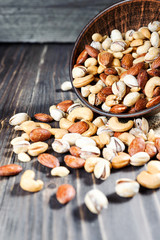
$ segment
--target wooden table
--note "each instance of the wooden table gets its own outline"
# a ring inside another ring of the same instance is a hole
[[[121,198],[116,195],[114,189],[116,179],[123,177],[127,177],[135,179],[137,175],[144,167],[127,167],[117,171],[113,170],[111,176],[104,182],[95,179],[93,175],[86,173],[83,169],[79,170],[71,170],[71,174],[67,177],[63,178],[50,177],[50,169],[41,165],[37,162],[37,158],[33,158],[31,162],[23,163],[17,160],[17,156],[12,152],[12,148],[10,144],[11,139],[21,134],[20,132],[15,132],[13,127],[9,125],[8,120],[13,114],[21,112],[26,112],[32,117],[39,112],[49,113],[49,107],[63,100],[70,99],[76,99],[75,95],[72,91],[66,92],[61,92],[60,87],[62,82],[69,80],[69,75],[68,71],[70,54],[73,46],[72,44],[51,44],[45,45],[31,44],[1,44],[0,49],[0,102],[1,130],[0,141],[1,145],[0,152],[1,165],[12,163],[18,163],[23,167],[23,171],[28,169],[32,169],[36,172],[36,177],[44,181],[44,189],[37,193],[29,193],[22,190],[19,185],[21,174],[11,177],[5,177],[0,179],[0,240],[4,239],[9,240],[43,240],[83,240],[143,240],[159,239],[160,230],[160,190],[155,191],[143,189],[134,198],[130,199]],[[84,196],[91,188],[96,188],[101,190],[107,195],[109,202],[109,207],[98,216],[93,214],[88,211],[84,204]],[[71,183],[76,189],[76,198],[65,206],[60,205],[55,198],[56,187],[63,183]],[[149,120],[159,127],[158,116]],[[59,154],[55,154],[60,160],[63,166],[63,157]],[[53,138],[49,140],[50,148],[48,152],[53,153],[51,146]],[[58,123],[53,123],[52,126],[58,126]]]

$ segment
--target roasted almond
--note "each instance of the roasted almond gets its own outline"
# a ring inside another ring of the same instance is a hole
[[[70,201],[75,197],[76,193],[76,192],[72,185],[68,184],[64,184],[60,186],[59,185],[56,195],[57,200],[62,204],[65,204]]]
[[[118,138],[123,132],[114,132],[114,137]]]
[[[137,112],[145,109],[146,108],[147,100],[145,98],[140,98],[136,103],[135,105],[135,109]]]
[[[14,164],[8,164],[10,165],[5,165],[0,167],[0,176],[10,176],[15,175],[21,172],[22,171],[22,167],[20,165]]]
[[[76,157],[80,157],[81,152],[81,148],[74,146],[72,146],[69,150],[71,154],[72,155]]]
[[[105,102],[106,98],[107,95],[106,95],[101,92],[100,91],[97,95],[97,97],[100,101]]]
[[[146,108],[150,108],[160,103],[160,96],[158,96],[153,98],[147,103]]]
[[[135,113],[136,112],[135,107],[131,107],[129,111],[128,110],[128,114]]]
[[[160,87],[156,87],[153,92],[153,97],[155,97],[160,95]]]
[[[112,89],[112,87],[110,86],[106,86],[108,87],[104,87],[101,91],[101,93],[105,94],[107,96],[113,94]]]
[[[159,76],[160,78],[160,69],[152,69],[148,71],[148,74],[153,77],[155,76]]]
[[[118,104],[114,106],[110,109],[110,113],[111,112],[115,114],[117,114],[124,113],[128,108],[128,107],[122,104]]]
[[[88,56],[88,54],[86,50],[84,49],[80,54],[77,59],[76,64],[80,64],[84,63]]]
[[[103,83],[105,83],[107,75],[105,73],[101,73],[100,75],[100,79],[101,79]]]
[[[40,154],[38,157],[38,161],[43,165],[49,168],[54,168],[59,166],[60,165],[59,161],[56,157],[52,155],[47,153],[42,153],[44,154]]]
[[[78,121],[80,122],[77,122],[71,125],[67,130],[71,133],[77,133],[81,134],[88,130],[89,127],[87,123],[83,121]]]
[[[64,160],[67,166],[73,168],[77,169],[78,168],[82,168],[84,166],[85,162],[85,160],[81,158],[70,155],[66,155],[64,158]]]
[[[113,59],[113,54],[106,51],[104,51],[98,54],[98,61],[100,65],[107,66],[111,64]]]
[[[118,74],[116,69],[114,68],[106,68],[104,71],[105,74],[108,75],[117,75]]]
[[[97,58],[98,54],[99,54],[99,50],[98,50],[94,48],[89,45],[85,45],[85,48],[89,56],[94,57],[92,58]]]
[[[49,132],[47,129],[39,128],[35,128],[37,129],[33,129],[30,133],[29,136],[31,141],[33,142],[37,142],[42,141],[42,142],[48,140],[51,136],[50,130]]]
[[[57,104],[57,108],[64,112],[67,112],[68,108],[75,103],[71,100],[66,100],[64,101],[63,101]]]
[[[139,73],[137,77],[138,84],[141,89],[142,87],[142,91],[143,90],[148,80],[148,75],[146,70],[142,69]]]
[[[121,66],[127,70],[132,67],[133,63],[133,58],[131,54],[127,54],[125,55],[124,55],[121,61]]]
[[[33,116],[39,121],[45,122],[49,122],[53,121],[53,119],[50,115],[43,113],[38,113]]]
[[[157,154],[157,149],[154,144],[150,143],[146,143],[145,150],[145,152],[147,152],[151,159],[152,158]]]
[[[128,70],[127,69],[127,74],[130,74],[134,76],[138,75],[140,71],[144,66],[144,62],[139,62],[141,63],[138,63],[133,66]]]
[[[129,146],[128,151],[129,155],[132,156],[137,153],[140,152],[144,152],[145,150],[145,143],[144,139],[140,137],[137,137],[134,139],[133,140]]]
[[[160,67],[160,57],[158,57],[158,58],[154,60],[151,66],[152,69],[155,69]]]
[[[156,138],[155,141],[155,145],[159,153],[160,151],[160,138]]]

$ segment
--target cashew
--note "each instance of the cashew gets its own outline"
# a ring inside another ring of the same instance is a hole
[[[130,145],[130,143],[134,140],[132,139],[136,139],[134,138],[136,137],[131,134],[127,132],[125,132],[121,134],[118,136],[118,140],[119,139],[128,146]]]
[[[92,123],[99,128],[100,127],[105,125],[103,121],[100,117],[97,117]]]
[[[96,134],[97,130],[97,126],[92,123],[88,121],[85,121],[89,126],[88,130],[82,134],[82,136],[87,137],[89,137],[95,134]]]
[[[101,65],[99,65],[98,68],[97,72],[99,73],[97,74],[100,74],[104,71],[106,67]]]
[[[137,58],[133,61],[133,65],[138,64],[136,63],[144,62],[145,56],[140,57]]]
[[[118,104],[119,102],[118,97],[115,95],[109,95],[106,97],[105,104],[109,107],[111,107]]]
[[[150,39],[151,35],[150,32],[147,27],[142,27],[137,31],[140,31],[145,37],[146,38]]]
[[[93,139],[96,143],[98,148],[102,149],[107,143],[108,145],[110,141],[110,137],[109,134],[105,132],[106,133],[102,133],[98,136],[94,136],[90,138]]]
[[[106,159],[99,157],[90,157],[87,159],[86,160],[84,167],[85,171],[90,173],[94,171],[94,168],[96,164],[100,161],[104,160],[107,161]]]
[[[150,41],[146,41],[143,43],[145,44],[137,48],[137,51],[136,51],[138,55],[140,55],[144,53],[147,53],[149,49],[151,46],[151,45]]]
[[[93,81],[94,79],[94,75],[90,74],[91,75],[86,75],[85,77],[79,78],[75,78],[73,81],[73,83],[74,87],[79,88],[80,88],[87,85]]]
[[[62,129],[66,129],[66,130],[74,123],[65,118],[62,118],[59,123],[60,128]]]
[[[97,64],[97,59],[92,57],[88,58],[84,63],[85,67],[87,67],[87,68],[91,66],[96,66]]]
[[[55,136],[55,139],[61,139],[64,135],[68,133],[69,132],[65,129],[56,128],[52,128],[48,130],[52,133],[51,134]]]
[[[104,112],[109,112],[111,108],[112,107],[107,106],[104,102],[101,107]]]
[[[155,87],[160,86],[160,77],[159,77],[155,76],[157,77],[152,77],[152,78],[148,80],[145,86],[145,89],[144,90],[147,97],[152,98],[153,96],[153,92],[155,88]]]
[[[133,126],[134,122],[131,120],[130,120],[126,123],[120,123],[117,117],[111,117],[108,122],[109,126],[110,129],[116,132],[124,132],[130,130]]]
[[[103,87],[103,86],[99,84],[95,84],[95,85],[90,87],[90,89],[89,89],[91,93],[96,94],[100,92]]]
[[[93,117],[93,113],[89,108],[85,107],[80,107],[75,109],[68,115],[67,119],[72,122],[73,122],[77,119],[83,119],[87,121],[92,121]]]
[[[150,173],[146,171],[142,171],[137,177],[137,182],[138,180],[139,184],[147,188],[151,189],[155,189],[160,187],[160,173],[152,174],[150,174]]]
[[[90,94],[91,93],[90,90],[91,85],[87,85],[87,86],[81,88],[81,93],[83,97],[88,97]]]
[[[44,184],[43,181],[39,180],[34,180],[35,174],[32,170],[26,170],[21,177],[20,184],[20,186],[23,190],[31,192],[35,192],[40,191],[43,187]]]
[[[145,39],[144,35],[141,33],[143,32],[137,31],[133,33],[133,38],[137,40],[144,39]]]
[[[113,83],[119,81],[119,77],[114,75],[108,75],[106,78],[105,82],[106,86],[112,86]]]
[[[89,66],[87,69],[87,73],[91,75],[96,75],[98,72],[98,67],[96,66]]]
[[[91,93],[91,95],[90,93],[88,97],[88,101],[91,105],[95,105],[96,97],[95,93]]]
[[[106,38],[102,43],[102,48],[105,50],[109,49],[111,45],[112,40],[110,38]]]

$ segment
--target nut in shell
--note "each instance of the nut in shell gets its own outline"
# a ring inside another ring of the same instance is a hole
[[[74,68],[73,67],[72,73],[72,77],[75,78],[84,77],[86,75],[86,71],[87,71],[85,67],[83,66],[78,66]]]
[[[105,160],[101,160],[103,161],[99,161],[95,166],[94,170],[94,174],[97,179],[106,180],[110,175],[110,165],[109,161]]]
[[[130,164],[133,166],[141,166],[148,162],[150,160],[150,156],[145,152],[139,152],[135,154],[130,158]]]
[[[137,102],[140,97],[140,93],[136,92],[131,92],[129,93],[125,96],[125,97],[123,101],[123,104],[127,106],[127,107],[131,107],[132,106]]]
[[[126,74],[128,75],[124,76],[123,80],[126,85],[131,88],[140,86],[138,84],[138,83],[137,79],[132,75],[130,74]]]
[[[99,190],[95,189],[88,191],[87,194],[86,193],[85,197],[84,201],[87,207],[91,212],[95,214],[99,214],[103,208],[107,208],[108,206],[108,200],[104,194],[104,193]]]
[[[67,141],[60,139],[55,139],[53,143],[52,142],[52,147],[55,152],[60,153],[65,153],[69,151],[70,147],[69,143]]]
[[[89,145],[90,146],[96,146],[96,142],[92,139],[88,137],[80,137],[82,138],[78,138],[75,143],[76,146],[80,148],[82,148]]]
[[[116,185],[115,190],[118,196],[119,195],[121,197],[132,197],[138,193],[139,191],[139,187],[140,189],[139,183],[133,180],[126,178],[121,178],[123,179],[119,179],[116,181]]]
[[[52,109],[50,112],[50,113],[52,117],[55,121],[61,121],[59,120],[65,116],[65,114],[62,110],[58,109]]]
[[[126,86],[124,82],[122,81],[117,81],[119,82],[114,82],[112,86],[112,90],[113,94],[117,96],[120,101],[124,96],[126,93]]]
[[[134,120],[135,127],[141,130],[146,134],[148,133],[149,129],[149,125],[148,121],[144,118],[140,119],[141,118],[138,118]]]
[[[111,137],[110,143],[106,146],[109,148],[111,148],[116,152],[123,152],[125,150],[125,146],[123,142],[119,139],[115,137]]]
[[[80,157],[84,159],[86,159],[92,156],[97,157],[101,156],[100,155],[100,149],[97,147],[90,145],[92,146],[87,145],[89,146],[82,147],[81,150]]]
[[[26,121],[30,120],[30,118],[28,114],[26,113],[19,113],[17,114],[16,114],[9,119],[9,124],[13,126],[19,125]]]
[[[77,133],[67,133],[69,134],[65,134],[62,138],[62,140],[67,141],[71,147],[72,146],[75,145],[77,139],[81,138],[82,137],[81,134]]]
[[[112,160],[116,155],[115,149],[114,151],[112,148],[106,147],[107,148],[103,148],[103,153],[102,151],[103,158],[104,158],[109,161],[111,162]]]

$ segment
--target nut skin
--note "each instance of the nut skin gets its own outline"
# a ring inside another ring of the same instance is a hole
[[[139,73],[137,77],[137,80],[140,88],[143,90],[148,80],[148,74],[146,70],[142,69]]]
[[[84,166],[85,162],[85,160],[81,158],[70,155],[66,155],[64,158],[64,160],[66,164],[68,167],[77,169],[78,168],[82,168]]]
[[[145,150],[145,152],[147,152],[151,159],[152,158],[157,154],[157,149],[154,144],[150,143],[146,143]]]
[[[155,141],[155,145],[159,153],[160,151],[160,138],[156,138]]]
[[[39,121],[46,122],[52,122],[53,120],[53,119],[50,115],[42,113],[38,113],[33,116]]]
[[[144,152],[145,150],[145,142],[143,138],[137,137],[131,142],[131,143],[128,149],[128,152],[130,156],[132,156],[137,153],[140,152]]]
[[[81,152],[81,148],[74,146],[72,146],[69,150],[71,155],[76,157],[80,157]]]
[[[121,61],[121,66],[127,70],[132,67],[133,63],[133,58],[131,54],[127,54],[125,55],[124,55]]]
[[[131,113],[135,113],[136,112],[135,107],[131,107],[129,111],[128,110],[129,115]]]
[[[145,109],[146,108],[147,100],[145,98],[141,98],[136,102],[135,107],[135,111],[137,112]]]
[[[105,74],[108,75],[117,75],[118,74],[116,69],[114,68],[106,68],[104,71]]]
[[[160,67],[160,57],[158,57],[158,58],[154,60],[151,66],[152,69],[155,69]]]
[[[122,104],[118,104],[114,106],[110,109],[110,112],[117,114],[123,113],[127,111],[128,107]]]
[[[51,134],[47,129],[39,128],[35,128],[37,129],[33,129],[30,133],[29,136],[31,141],[34,142],[44,141],[48,140],[51,136]]]
[[[138,63],[133,66],[128,70],[127,69],[127,74],[130,74],[134,76],[138,75],[140,71],[144,66],[144,64],[145,63],[141,62],[139,63]]]
[[[38,162],[45,166],[49,168],[52,168],[59,167],[60,164],[58,159],[54,156],[50,154],[46,153],[42,153],[44,154],[40,154],[38,157]]]
[[[63,101],[57,104],[57,108],[65,112],[67,112],[68,108],[74,103],[72,100],[66,100],[64,101]]]
[[[160,96],[158,96],[153,98],[147,103],[146,108],[150,108],[160,103]]]
[[[113,58],[113,54],[110,53],[106,51],[104,51],[98,54],[98,62],[101,64],[99,65],[108,66],[112,63]]]
[[[59,185],[56,195],[57,200],[62,204],[65,204],[70,201],[75,197],[76,193],[76,192],[73,186],[69,184],[64,184],[60,186]]]
[[[89,45],[85,45],[85,48],[88,54],[89,55],[94,58],[97,58],[99,53],[99,50],[98,50],[94,48]]]
[[[148,74],[153,77],[154,76],[159,76],[160,78],[160,69],[152,69],[148,71]]]
[[[77,122],[71,125],[68,129],[69,132],[72,133],[77,133],[82,134],[88,130],[89,126],[86,122],[82,121],[78,122]]]
[[[153,93],[153,97],[159,96],[160,94],[160,87],[156,87]]]
[[[105,73],[101,73],[100,76],[99,76],[103,83],[105,83],[107,76]]]
[[[118,138],[123,132],[114,132],[114,137]]]
[[[79,64],[77,65],[84,63],[88,56],[88,54],[86,50],[84,49],[80,54],[77,59],[76,64]]]
[[[19,174],[22,170],[22,167],[20,165],[14,164],[8,164],[10,165],[5,165],[0,167],[0,176],[11,176]]]

